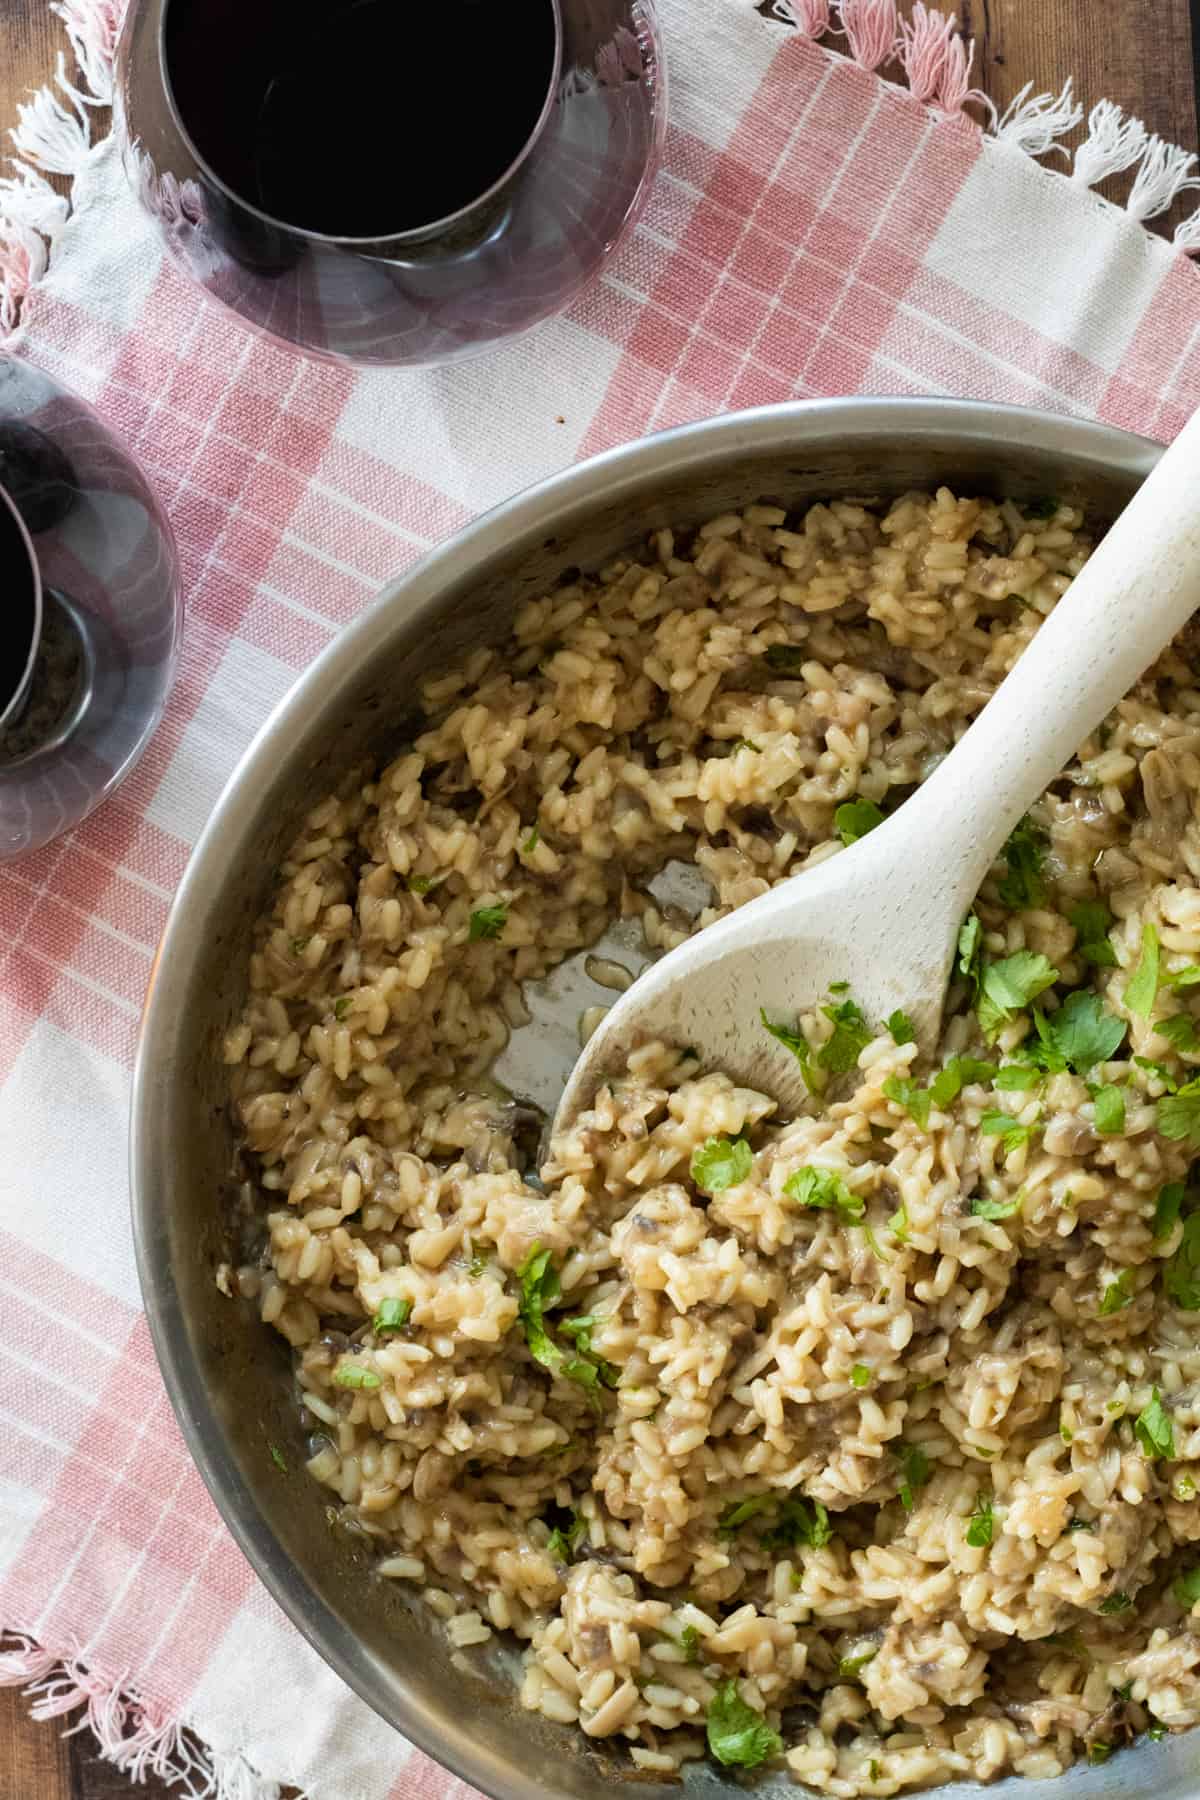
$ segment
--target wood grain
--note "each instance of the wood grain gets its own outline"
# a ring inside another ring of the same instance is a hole
[[[1152,8],[1140,0],[980,0],[956,0],[967,34],[976,38],[976,81],[1001,109],[1029,79],[1040,89],[1058,89],[1070,74],[1085,105],[1105,96],[1141,117],[1149,128],[1169,141],[1197,148],[1196,90],[1187,0],[1161,0]],[[98,1758],[85,1731],[64,1740],[59,1723],[35,1724],[28,1719],[28,1702],[15,1691],[0,1691],[0,1800],[156,1800],[167,1800],[169,1787],[152,1777],[137,1788]],[[68,48],[62,27],[43,0],[3,0],[0,15],[0,132],[15,124],[18,101],[50,77],[58,50]],[[1169,214],[1168,222],[1188,207],[1186,203]]]

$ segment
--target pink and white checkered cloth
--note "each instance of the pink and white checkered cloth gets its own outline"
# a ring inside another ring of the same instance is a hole
[[[272,1604],[229,1539],[183,1447],[158,1377],[139,1303],[126,1207],[126,1100],[140,1003],[167,906],[193,843],[239,752],[292,679],[383,582],[482,509],[591,451],[708,413],[796,396],[933,392],[1050,406],[1169,439],[1200,400],[1200,273],[1139,222],[1189,171],[1110,114],[1096,117],[1072,180],[1029,159],[1071,120],[1070,98],[1033,100],[989,138],[957,110],[967,84],[962,46],[921,6],[904,52],[911,93],[870,73],[896,40],[893,0],[842,0],[851,59],[809,41],[828,23],[827,0],[789,0],[795,30],[763,19],[743,0],[660,0],[672,74],[672,120],[664,167],[643,220],[598,284],[564,317],[470,365],[418,374],[315,366],[252,335],[167,267],[108,141],[88,151],[71,119],[44,106],[24,138],[46,166],[75,129],[73,217],[42,195],[53,251],[45,273],[36,232],[0,238],[0,274],[31,282],[14,347],[93,401],[133,448],[171,514],[182,555],[188,607],[184,659],[166,718],[136,773],[81,831],[0,875],[0,1622],[9,1633],[0,1679],[39,1683],[42,1710],[65,1713],[83,1703],[104,1747],[128,1768],[190,1769],[195,1791],[263,1800],[291,1782],[317,1800],[440,1800],[464,1789],[384,1725],[328,1672]],[[90,86],[101,93],[116,0],[69,0]],[[1137,162],[1128,211],[1094,198],[1085,181]]]

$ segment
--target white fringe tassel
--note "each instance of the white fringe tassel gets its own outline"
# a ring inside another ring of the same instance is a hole
[[[1069,78],[1059,94],[1036,92],[1029,82],[998,118],[988,98],[968,85],[974,45],[965,43],[955,17],[918,0],[902,23],[894,0],[772,0],[767,15],[813,40],[840,28],[849,58],[874,72],[898,63],[914,96],[943,116],[955,116],[973,101],[990,115],[984,129],[995,141],[1032,158],[1071,155],[1062,141],[1083,122],[1084,114]],[[1143,122],[1103,99],[1087,115],[1087,136],[1075,151],[1069,178],[1088,188],[1118,174],[1134,171],[1124,208],[1131,218],[1144,223],[1167,211],[1183,193],[1200,188],[1196,156],[1149,133]],[[1181,252],[1200,252],[1200,209],[1177,227],[1172,241]]]
[[[150,1774],[177,1786],[189,1800],[282,1800],[280,1784],[259,1776],[243,1756],[218,1754],[199,1743],[178,1718],[166,1717],[139,1697],[130,1682],[100,1677],[80,1656],[57,1657],[23,1636],[10,1637],[0,1656],[0,1686],[20,1687],[32,1700],[31,1717],[45,1722],[81,1712],[71,1731],[91,1729],[102,1757],[139,1784]]]

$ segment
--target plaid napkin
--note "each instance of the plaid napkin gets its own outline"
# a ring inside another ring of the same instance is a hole
[[[254,337],[170,268],[126,188],[111,142],[86,149],[85,104],[105,94],[116,0],[66,0],[84,92],[31,107],[19,141],[31,159],[75,174],[73,216],[27,176],[0,188],[17,221],[0,240],[0,274],[10,315],[27,288],[14,348],[91,399],[128,440],[172,514],[189,603],[184,658],[168,715],[135,775],[81,831],[0,875],[0,1626],[6,1630],[0,1680],[32,1684],[41,1714],[85,1712],[105,1751],[130,1771],[188,1772],[195,1792],[265,1800],[287,1781],[319,1800],[440,1800],[463,1788],[379,1721],[329,1673],[277,1610],[228,1538],[174,1428],[141,1315],[127,1218],[126,1096],[140,1002],[165,912],[192,845],[239,752],[294,676],[385,580],[492,502],[594,450],[708,413],[796,396],[936,392],[1050,406],[1169,438],[1200,400],[1200,275],[1139,222],[1190,178],[1189,162],[1110,109],[1097,108],[1071,180],[1030,159],[1080,116],[1069,96],[1026,96],[989,137],[963,115],[969,58],[945,20],[918,4],[901,50],[910,92],[873,74],[897,42],[894,0],[844,0],[834,51],[812,42],[829,24],[828,0],[778,0],[787,23],[730,0],[659,0],[671,61],[672,121],[665,163],[645,218],[601,280],[566,316],[474,365],[421,373],[319,367]],[[1096,199],[1085,182],[1125,166],[1133,183],[1127,211]]]

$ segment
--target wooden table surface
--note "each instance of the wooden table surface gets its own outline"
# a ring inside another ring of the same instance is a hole
[[[1197,149],[1196,87],[1192,61],[1188,0],[942,0],[946,11],[954,4],[969,33],[977,39],[976,81],[1001,106],[1029,79],[1041,88],[1056,89],[1073,74],[1078,96],[1088,105],[1105,96],[1140,116],[1150,129],[1170,141]],[[0,1800],[165,1800],[171,1789],[153,1778],[137,1788],[95,1755],[87,1731],[63,1739],[58,1724],[31,1724],[26,1701],[16,1692],[0,1690]],[[0,0],[0,133],[15,123],[17,101],[50,77],[58,49],[69,50],[61,25],[50,13],[47,0]]]

